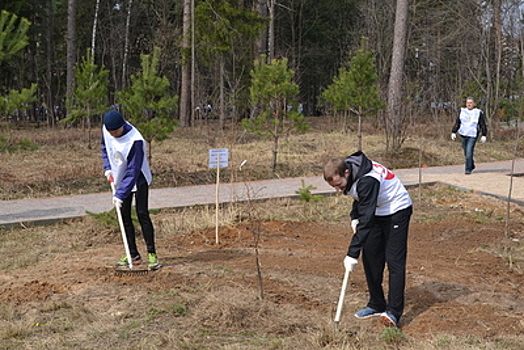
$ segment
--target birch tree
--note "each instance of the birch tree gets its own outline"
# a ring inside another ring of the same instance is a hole
[[[95,12],[93,22],[92,36],[91,45],[91,53],[94,57],[96,53],[96,37],[98,21],[98,17],[100,5],[100,0],[96,0]]]
[[[130,25],[132,10],[132,6],[133,2],[132,0],[128,0],[128,3],[126,19],[125,33],[124,50],[124,56],[122,62],[122,89],[125,89],[127,85],[126,83],[127,81],[127,63],[129,51],[130,31]]]

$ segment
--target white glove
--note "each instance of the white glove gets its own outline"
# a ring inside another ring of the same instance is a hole
[[[456,133],[452,133],[451,136],[451,138],[454,142],[456,139]]]
[[[357,231],[357,226],[359,222],[359,220],[357,219],[353,219],[351,222],[351,227],[353,231],[353,233],[356,233]]]
[[[480,141],[482,142],[480,143],[485,143],[486,141],[486,136],[481,136]]]
[[[107,179],[110,182],[114,182],[113,176],[112,175],[112,171],[110,170],[106,170],[104,174],[104,175]]]
[[[121,208],[122,206],[123,201],[117,197],[115,196],[113,196],[113,200],[112,200],[115,207]]]
[[[357,260],[349,256],[346,256],[343,262],[345,269],[349,271],[349,272],[353,272],[354,269],[358,262]]]

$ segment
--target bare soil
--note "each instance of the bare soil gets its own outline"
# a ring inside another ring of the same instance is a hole
[[[29,228],[29,232],[42,234],[34,244],[53,244],[51,230],[59,230],[70,250],[39,257],[37,262],[24,267],[0,271],[0,303],[12,306],[13,321],[22,335],[12,336],[4,330],[8,311],[0,311],[0,328],[5,348],[94,348],[97,343],[103,348],[118,346],[122,348],[153,348],[194,349],[229,348],[247,349],[336,348],[379,348],[382,343],[376,337],[384,331],[375,319],[359,321],[351,315],[366,304],[367,292],[362,266],[358,265],[349,282],[339,334],[344,340],[329,335],[343,276],[342,262],[349,239],[347,222],[266,220],[221,227],[219,231],[220,244],[215,244],[215,228],[180,234],[159,228],[157,243],[163,269],[142,275],[135,273],[117,273],[112,266],[123,250],[116,230],[84,233],[85,239],[63,236],[65,232],[89,226],[84,219],[46,228]],[[512,258],[522,247],[524,223],[522,209],[513,205],[509,237],[505,237],[504,202],[471,193],[458,193],[439,188],[424,194],[425,200],[416,204],[410,232],[405,314],[400,323],[405,338],[396,345],[403,348],[424,349],[420,343],[443,336],[496,344],[505,349],[518,349],[524,338],[523,262]],[[260,268],[262,278],[258,279],[255,246],[257,237]],[[168,213],[156,213],[152,218],[160,223]],[[55,339],[56,334],[65,334],[68,341]]]
[[[219,228],[220,245],[215,243],[214,208],[193,208],[152,213],[157,236],[157,250],[164,268],[147,274],[119,272],[113,267],[124,251],[115,216],[111,221],[90,217],[47,226],[0,229],[0,349],[228,349],[418,349],[524,349],[524,210],[517,205],[510,205],[510,220],[506,226],[507,204],[496,199],[431,185],[421,191],[412,188],[415,205],[410,230],[405,314],[401,320],[401,336],[388,332],[375,319],[359,321],[352,314],[367,303],[367,290],[361,263],[351,277],[338,331],[334,331],[333,320],[344,274],[342,262],[350,239],[348,217],[350,201],[336,197],[306,204],[295,200],[262,201],[239,209],[237,215]],[[213,183],[214,175],[207,168],[207,149],[232,144],[232,169],[244,159],[250,159],[242,172],[248,180],[318,174],[325,159],[356,146],[356,137],[323,132],[293,136],[281,145],[278,174],[269,171],[271,145],[246,134],[236,135],[236,145],[227,134],[218,138],[215,128],[177,131],[171,139],[152,147],[156,187],[165,187]],[[0,152],[0,199],[5,200],[100,192],[108,189],[102,174],[98,146],[87,147],[80,130],[9,130],[9,141],[15,143],[26,138],[40,147],[34,151]],[[392,168],[415,167],[420,163],[430,165],[460,164],[464,161],[459,145],[449,142],[449,127],[443,122],[442,130],[413,132],[423,138],[409,138],[401,154],[390,160],[383,155],[384,137],[366,132],[365,143],[366,154]],[[497,139],[476,149],[478,162],[511,159],[516,155],[512,136]],[[315,128],[329,124],[323,119],[319,119]],[[225,182],[236,176],[224,171]],[[145,256],[142,239],[138,237],[139,246]]]

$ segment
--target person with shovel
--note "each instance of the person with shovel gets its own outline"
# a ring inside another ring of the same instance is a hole
[[[407,242],[409,223],[412,213],[412,201],[407,190],[395,174],[382,165],[371,160],[362,152],[358,151],[346,158],[332,158],[324,165],[323,174],[324,180],[335,189],[349,195],[354,199],[350,215],[353,234],[344,262],[344,266],[347,271],[352,272],[357,264],[361,251],[365,275],[369,292],[369,300],[366,307],[354,314],[359,319],[365,319],[376,316],[380,316],[380,321],[386,326],[397,327],[403,313],[405,284],[407,249]],[[387,263],[389,273],[389,288],[387,302],[382,285],[384,269]]]
[[[101,147],[102,159],[106,177],[113,186],[114,190],[113,197],[113,204],[120,210],[129,252],[131,259],[131,265],[128,259],[128,254],[116,263],[116,267],[123,267],[142,264],[142,259],[136,245],[135,230],[131,216],[131,210],[133,195],[135,199],[136,212],[141,226],[143,237],[147,247],[148,257],[148,270],[158,270],[161,266],[156,253],[154,228],[150,218],[148,206],[149,186],[152,180],[152,176],[147,158],[146,143],[140,132],[123,118],[122,114],[115,110],[111,110],[104,115],[103,121]]]

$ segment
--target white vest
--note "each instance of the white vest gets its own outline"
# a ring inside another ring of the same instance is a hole
[[[375,211],[375,215],[380,216],[386,216],[391,215],[412,205],[412,201],[408,192],[398,177],[383,165],[372,161],[372,170],[363,176],[370,176],[378,180],[380,184],[379,194],[377,200],[377,206]],[[358,187],[359,178],[352,186],[349,192],[349,195],[358,201],[357,185]]]
[[[478,123],[480,116],[480,109],[474,108],[470,110],[466,108],[462,108],[459,116],[461,124],[458,132],[460,135],[470,137],[477,137],[477,129]]]
[[[103,135],[109,162],[111,166],[112,175],[113,175],[115,186],[117,189],[124,176],[127,169],[127,158],[132,147],[135,141],[142,141],[143,143],[144,158],[142,164],[141,170],[145,177],[148,184],[151,184],[152,176],[148,162],[146,143],[142,136],[135,127],[131,125],[132,129],[126,134],[118,138],[112,137],[103,125]],[[132,191],[136,192],[136,183]]]

